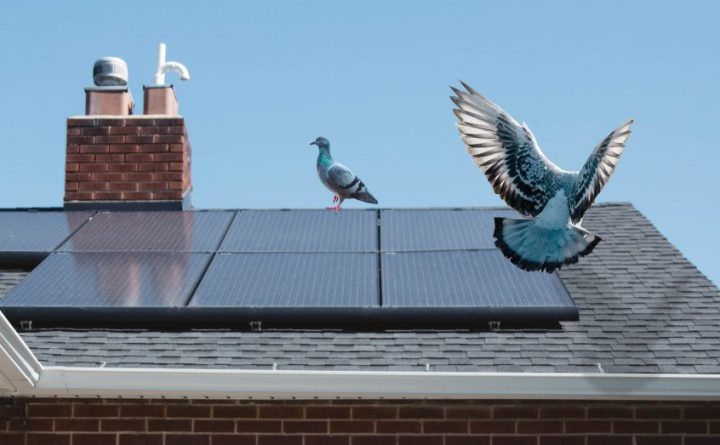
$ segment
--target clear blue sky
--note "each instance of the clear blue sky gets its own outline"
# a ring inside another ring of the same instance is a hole
[[[113,55],[124,58],[129,64],[131,89],[141,111],[142,85],[152,81],[158,42],[168,43],[168,58],[188,65],[193,79],[183,84],[171,73],[193,144],[194,204],[198,207],[321,207],[330,204],[331,195],[318,183],[314,169],[316,150],[307,144],[320,134],[330,139],[335,157],[359,174],[385,207],[502,205],[466,153],[454,127],[448,85],[463,79],[531,127],[548,157],[565,169],[579,169],[594,146],[626,117],[636,118],[635,130],[617,170],[599,201],[631,201],[715,283],[720,283],[720,200],[716,183],[720,162],[717,125],[720,117],[720,1],[669,2],[469,1],[283,2],[78,2],[5,2],[0,13],[0,151],[0,207],[62,205],[65,117],[84,113],[84,87],[92,84],[91,69],[96,58]]]

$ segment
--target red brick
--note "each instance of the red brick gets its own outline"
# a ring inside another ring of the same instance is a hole
[[[163,417],[165,414],[165,405],[149,405],[141,404],[139,405],[122,405],[120,409],[120,416],[125,417]]]
[[[371,435],[367,436],[352,436],[351,441],[351,445],[396,445],[396,440],[395,436],[379,435]]]
[[[154,124],[160,126],[179,126],[184,127],[184,118],[179,118],[175,117],[173,118],[157,118],[154,120]]]
[[[183,172],[159,172],[157,173],[152,173],[152,178],[148,180],[165,181],[184,181]],[[321,407],[308,407],[308,409],[317,408],[323,408]],[[349,414],[349,408],[344,407],[348,412]]]
[[[181,162],[170,162],[169,165],[169,171],[183,171],[184,169],[184,164]]]
[[[104,172],[94,173],[91,174],[94,181],[99,182],[116,182],[123,181],[125,173],[115,172],[110,173]]]
[[[165,127],[166,129],[166,133],[169,134],[176,134],[185,135],[186,131],[184,130],[186,130],[184,126],[168,126],[170,127]]]
[[[126,120],[126,125],[129,126],[150,126],[155,125],[155,120],[152,118],[132,118]]]
[[[149,201],[153,199],[152,192],[125,191],[121,191],[121,200],[142,201]]]
[[[592,406],[588,408],[588,419],[598,419],[621,418],[625,418],[629,419],[633,418],[633,412],[632,408],[626,406],[604,405]]]
[[[666,434],[684,433],[693,434],[704,434],[708,432],[708,423],[705,421],[693,421],[688,420],[684,421],[665,421],[661,422],[661,433]]]
[[[710,433],[711,434],[720,434],[720,421],[711,421],[710,423],[709,421]]]
[[[299,435],[295,436],[269,435],[262,435],[258,436],[257,445],[302,445],[303,437]]]
[[[61,418],[55,420],[55,431],[83,431],[94,432],[99,431],[99,419],[79,418]]]
[[[89,127],[97,125],[97,121],[95,119],[81,118],[67,118],[67,127]]]
[[[82,132],[80,128],[68,128],[67,131],[67,135],[70,136],[76,136],[81,135],[81,131]]]
[[[185,431],[189,432],[193,430],[192,425],[192,420],[188,419],[154,419],[148,419],[148,431],[155,432],[165,431],[168,432],[180,432]]]
[[[585,445],[585,436],[579,436],[557,435],[555,436],[550,435],[546,436],[539,436],[539,445]]]
[[[134,127],[129,127],[125,126],[127,127],[110,127],[109,132],[110,135],[129,135],[138,134],[138,127],[132,126]]]
[[[211,445],[256,445],[256,436],[252,435],[211,435]]]
[[[421,422],[412,420],[407,420],[403,421],[378,421],[376,425],[377,431],[379,433],[420,433],[422,430],[422,426]]]
[[[253,433],[280,432],[282,431],[281,421],[277,420],[238,420],[236,423],[237,432]]]
[[[110,163],[107,170],[111,172],[133,172],[138,171],[139,164],[135,163]]]
[[[89,181],[93,180],[93,173],[67,173],[66,176],[66,181],[70,182],[75,181]]]
[[[170,144],[169,147],[169,151],[172,152],[184,152],[185,150],[185,145],[183,144]]]
[[[442,436],[411,436],[398,436],[398,445],[443,445],[444,441]]]
[[[80,153],[109,153],[109,146],[105,144],[89,144],[87,145],[80,145]]]
[[[129,154],[124,154],[126,162],[151,162],[155,161],[155,154],[151,153],[133,153]]]
[[[67,404],[38,404],[30,403],[27,408],[28,416],[31,417],[70,417],[72,412],[71,405]]]
[[[587,439],[586,445],[633,445],[633,436],[607,435],[589,435]]]
[[[635,438],[635,445],[682,445],[683,436],[656,435],[636,435]]]
[[[107,182],[82,182],[78,184],[79,191],[100,191],[107,190]]]
[[[93,126],[91,127],[85,127],[81,129],[82,136],[83,135],[89,136],[104,135],[109,134],[109,128],[111,127],[103,126]]]
[[[174,434],[167,434],[165,438],[165,445],[210,445],[210,435],[196,435],[180,434],[182,435]]]
[[[162,143],[166,144],[177,143],[182,143],[184,139],[184,135],[172,134],[168,134],[162,135],[164,134],[157,135],[157,134],[153,136],[153,143]]]
[[[117,437],[119,438],[118,443],[120,445],[163,445],[163,434],[121,434]]]
[[[167,184],[167,188],[170,190],[183,190],[184,186],[183,182],[175,181],[171,182],[168,182]]]
[[[287,420],[283,422],[283,429],[285,433],[324,433],[328,431],[328,422],[315,420],[311,421],[297,421]]]
[[[456,436],[445,436],[445,445],[490,445],[490,441],[489,437],[478,436],[474,435],[460,435]]]
[[[102,118],[96,119],[96,125],[100,126],[117,127],[121,127],[127,125],[127,121],[125,118],[115,117],[111,117],[109,118]]]
[[[209,418],[211,413],[211,406],[195,405],[168,405],[167,408],[167,417],[181,417],[204,418]]]
[[[65,167],[65,171],[68,172],[75,172],[79,171],[79,165],[80,164],[76,163],[67,162]]]
[[[476,434],[505,433],[515,433],[515,421],[511,420],[479,420],[470,422],[470,432]]]
[[[12,433],[0,432],[0,444],[7,445],[25,445],[25,435],[20,433]]]
[[[79,163],[93,162],[97,159],[95,154],[66,154],[66,162]],[[101,155],[96,155],[99,156]]]
[[[505,406],[495,406],[493,410],[493,417],[498,419],[507,418],[517,419],[518,418],[539,418],[539,411],[538,407],[532,406],[517,406],[513,405]]]
[[[678,419],[682,417],[682,409],[678,406],[669,406],[658,405],[654,406],[646,406],[636,407],[635,416],[638,419]],[[687,408],[686,410],[686,418],[687,416]],[[717,414],[720,415],[720,410]]]
[[[659,423],[655,421],[621,421],[617,420],[613,422],[613,433],[659,433]]]
[[[108,163],[85,163],[83,164],[77,164],[78,166],[77,171],[82,172],[103,172],[108,171]],[[117,164],[112,164],[115,165]],[[72,170],[67,170],[70,171]]]
[[[468,421],[450,421],[446,420],[444,421],[423,421],[423,432],[432,434],[441,433],[468,433]]]
[[[127,172],[122,174],[122,181],[137,182],[143,182],[152,181],[156,178],[153,173],[145,172]]]
[[[63,434],[41,433],[28,433],[26,440],[26,445],[70,445],[70,434]]]
[[[357,421],[330,421],[330,433],[369,433],[374,432],[375,426],[373,421],[367,421],[363,420]]]
[[[493,436],[492,441],[492,445],[537,445],[537,437],[533,436]]]
[[[491,417],[491,408],[483,406],[481,407],[469,406],[471,407],[450,407],[446,409],[446,417],[453,419],[482,419]]]
[[[137,170],[141,172],[160,172],[169,170],[169,164],[162,162],[154,162],[150,163],[141,163],[137,164],[138,166]]]
[[[101,419],[101,431],[146,431],[146,423],[145,419],[136,419],[123,418],[119,419]]]
[[[114,192],[106,191],[100,192],[93,192],[93,199],[96,200],[107,200],[105,201],[122,200],[122,192],[112,191]]]
[[[720,404],[706,405],[702,404],[702,405],[687,406],[684,410],[684,418],[690,420],[713,419],[713,420],[720,419]]]
[[[235,422],[232,420],[194,420],[194,432],[206,432],[229,433],[234,432],[235,428]]]
[[[152,199],[157,200],[175,200],[182,199],[182,191],[161,191],[159,192],[152,192]]]
[[[65,200],[68,201],[87,201],[95,199],[93,193],[89,192],[69,192],[65,194]]]
[[[598,433],[611,432],[612,428],[612,424],[610,421],[602,420],[588,420],[584,421],[580,420],[569,420],[565,422],[566,432],[569,433]]]
[[[79,184],[76,182],[67,182],[66,180],[65,187],[65,191],[70,192],[78,191],[79,187]]]
[[[442,419],[444,415],[443,409],[439,407],[427,406],[401,406],[399,409],[399,418],[409,418],[413,419],[416,418],[420,419],[424,418],[435,419]]]
[[[155,160],[165,162],[182,162],[184,159],[184,153],[154,153]]]
[[[311,406],[306,408],[306,417],[309,418],[334,419],[350,418],[350,407],[332,406]],[[167,175],[180,175],[180,173],[167,173]],[[177,179],[181,181],[182,177]]]
[[[138,191],[163,191],[168,190],[168,184],[165,182],[139,182],[137,186]]]
[[[123,162],[125,159],[126,154],[119,154],[115,153],[117,154],[100,154],[94,155],[97,162]]]
[[[16,418],[10,420],[7,425],[7,429],[11,431],[31,431],[36,432],[49,431],[53,431],[53,419],[39,418]],[[1,440],[0,443],[4,443]]]
[[[270,405],[268,406],[260,406],[258,413],[260,418],[270,418],[295,419],[304,417],[303,407],[294,405]]]
[[[151,135],[126,135],[125,138],[126,143],[137,144],[151,144],[153,141],[153,136]]]
[[[108,183],[106,188],[111,191],[137,191],[137,182],[112,182]]]
[[[80,146],[93,143],[93,137],[91,136],[72,136],[68,135],[66,140],[68,145],[80,145]]]
[[[350,439],[348,436],[340,436],[318,435],[306,435],[304,438],[304,445],[349,445]]]
[[[517,432],[520,434],[542,434],[563,433],[563,422],[560,420],[527,420],[529,421],[520,420],[517,424]]]
[[[713,436],[686,436],[685,438],[684,445],[716,445],[720,443],[720,435],[715,435]]]
[[[116,434],[89,434],[72,434],[72,445],[116,445]]]
[[[352,417],[355,419],[392,419],[398,417],[398,408],[389,406],[356,406],[352,408]]]
[[[103,135],[99,136],[93,136],[93,144],[120,144],[125,143],[125,136],[121,135]]]
[[[109,147],[109,153],[136,153],[140,151],[140,146],[135,144],[114,144],[116,145],[111,144]]]
[[[139,147],[139,152],[144,153],[161,153],[168,152],[170,148],[168,144],[141,144]]]

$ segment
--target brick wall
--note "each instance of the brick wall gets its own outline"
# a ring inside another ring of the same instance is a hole
[[[65,195],[65,202],[112,201],[132,201],[181,200],[191,184],[190,165],[191,150],[183,118],[153,118],[139,117],[95,118],[68,118]]]
[[[78,445],[101,444],[124,445],[474,445],[602,445],[720,445],[720,402],[611,402],[403,401],[270,402],[127,400],[0,399],[0,445]]]

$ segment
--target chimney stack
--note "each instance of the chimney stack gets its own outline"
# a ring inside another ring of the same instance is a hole
[[[64,204],[66,209],[121,210],[184,210],[190,208],[191,180],[191,150],[184,119],[178,115],[178,106],[173,87],[145,87],[145,115],[131,115],[131,97],[126,85],[113,85],[101,84],[96,87],[86,89],[86,115],[68,118],[67,123],[66,172]],[[115,61],[111,71],[122,65]],[[96,63],[95,77],[98,84],[98,69]],[[126,83],[127,71],[125,67],[124,79]]]

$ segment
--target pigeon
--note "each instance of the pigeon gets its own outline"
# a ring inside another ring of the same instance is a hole
[[[632,119],[625,121],[598,144],[580,171],[564,171],[544,156],[527,124],[520,124],[498,106],[461,81],[465,91],[452,87],[455,96],[450,97],[457,107],[454,112],[458,119],[457,127],[469,153],[478,167],[482,170],[498,195],[511,207],[529,218],[518,219],[506,218],[494,218],[494,231],[495,245],[512,263],[524,270],[551,272],[565,265],[578,262],[579,257],[590,254],[602,238],[581,227],[582,218],[612,174],[630,134]]]
[[[341,210],[341,206],[345,199],[354,199],[373,204],[379,203],[374,196],[370,193],[364,183],[345,166],[335,161],[330,154],[330,144],[327,138],[319,137],[309,145],[315,145],[319,148],[319,152],[317,160],[317,172],[321,181],[330,191],[334,193],[333,202],[337,204],[326,209],[338,212]]]

